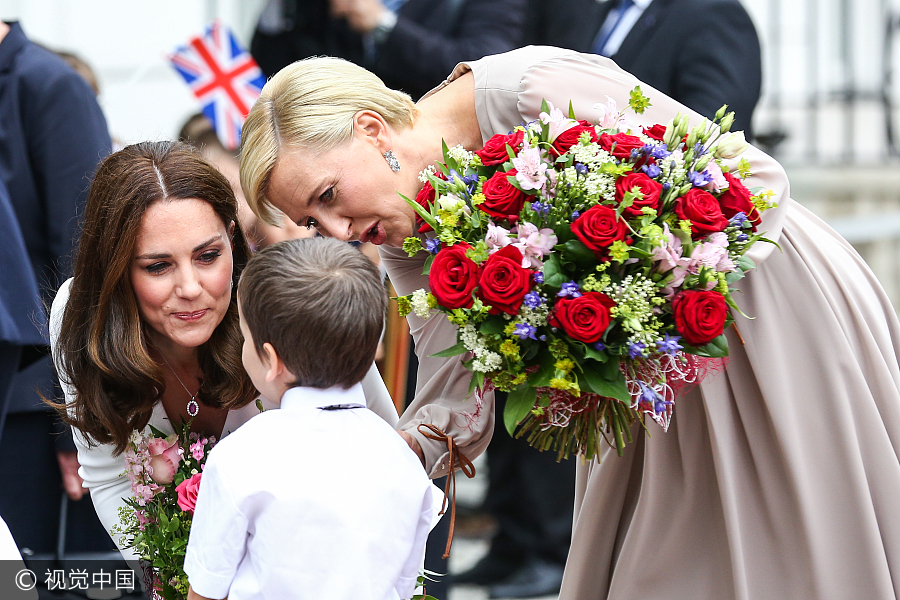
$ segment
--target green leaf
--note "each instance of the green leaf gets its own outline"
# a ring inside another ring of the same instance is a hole
[[[459,355],[468,351],[462,342],[458,342],[458,343],[451,347],[444,350],[431,355],[431,357],[451,357]]]
[[[166,526],[166,531],[170,533],[177,531],[181,524],[180,518],[176,514],[169,522],[167,528]]]
[[[744,271],[739,268],[734,271],[729,272],[725,276],[725,281],[729,286],[735,283],[745,277]]]
[[[630,403],[631,399],[624,377],[618,369],[618,365],[616,365],[616,372],[617,376],[612,380],[607,379],[595,370],[591,368],[585,368],[583,373],[584,379],[591,391],[605,397],[614,398],[623,402]]]
[[[490,318],[490,317],[479,325],[479,331],[486,335],[497,335],[502,334],[506,326],[506,321],[499,317]]]
[[[699,356],[717,358],[729,356],[729,351],[727,339],[723,333],[705,345],[700,347],[684,346],[684,351]]]
[[[540,368],[536,372],[529,376],[529,385],[533,387],[546,387],[555,374],[555,360],[546,348],[541,349],[542,354],[540,362]]]
[[[437,230],[438,224],[436,220],[433,216],[414,200],[411,200],[404,195],[397,193],[409,204],[423,220],[434,229]]]
[[[565,243],[562,248],[564,257],[578,264],[587,264],[591,265],[595,264],[597,260],[594,254],[584,243],[577,239],[572,239]],[[546,281],[546,272],[545,274],[545,283]]]
[[[573,104],[571,98],[570,100],[568,110],[569,118],[575,120],[577,120],[574,109]]]
[[[433,262],[436,255],[429,254],[424,263],[423,268],[422,274],[426,276],[429,275],[431,266]]]
[[[536,395],[536,389],[530,386],[520,386],[509,392],[503,416],[505,427],[512,437],[516,427],[529,413],[534,406]]]
[[[606,363],[609,359],[609,355],[604,351],[600,351],[595,348],[591,345],[584,344],[578,343],[584,347],[584,353],[585,357],[602,363]]]
[[[564,274],[563,274],[558,253],[554,253],[550,257],[544,264],[543,270],[544,280],[544,284],[550,286],[560,288],[562,284],[567,282],[570,279]]]
[[[737,259],[735,265],[744,271],[748,271],[754,269],[756,266],[754,261],[750,258],[744,255]]]

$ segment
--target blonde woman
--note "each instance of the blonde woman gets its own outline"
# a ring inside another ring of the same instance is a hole
[[[784,170],[772,159],[753,147],[745,154],[755,172],[748,185],[773,189],[779,207],[765,213],[760,229],[780,245],[756,244],[750,255],[759,267],[741,282],[740,308],[755,319],[740,321],[744,344],[729,330],[731,356],[727,368],[682,396],[669,432],[633,430],[636,439],[621,458],[609,451],[600,463],[578,464],[575,528],[560,597],[565,600],[710,598],[718,600],[776,598],[809,599],[900,598],[900,366],[898,360],[899,323],[880,285],[853,249],[824,223],[790,199]],[[399,295],[427,286],[420,256],[410,258],[399,248],[407,236],[416,235],[414,213],[399,194],[413,199],[422,186],[417,174],[441,158],[441,142],[477,151],[491,136],[537,118],[544,99],[564,108],[572,101],[577,117],[597,121],[607,96],[626,107],[630,90],[641,83],[605,58],[546,47],[530,47],[458,65],[447,81],[414,105],[366,71],[335,59],[315,59],[291,64],[268,82],[244,126],[240,179],[251,208],[270,222],[279,212],[328,236],[376,243]],[[426,321],[409,316],[420,361],[417,397],[400,419],[400,428],[433,477],[447,472],[446,445],[422,436],[415,426],[429,422],[449,433],[470,459],[486,448],[494,420],[491,400],[466,395],[469,377],[460,360],[431,357],[455,342],[455,328],[439,313]],[[652,107],[635,119],[638,125],[666,123],[679,111],[699,123],[699,115],[645,85]]]

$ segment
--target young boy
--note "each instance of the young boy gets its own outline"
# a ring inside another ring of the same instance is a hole
[[[247,263],[238,288],[241,327],[244,337],[242,361],[258,391],[271,401],[281,400],[281,408],[259,414],[221,442],[210,453],[201,481],[184,567],[192,589],[188,598],[356,600],[406,599],[412,597],[434,510],[431,484],[417,456],[388,424],[366,408],[360,383],[373,361],[386,309],[386,293],[376,267],[356,248],[333,239],[313,238],[283,242],[264,249]]]

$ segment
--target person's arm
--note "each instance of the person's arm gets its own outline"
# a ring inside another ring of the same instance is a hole
[[[392,30],[378,49],[378,56],[374,71],[383,78],[398,82],[410,82],[404,89],[430,88],[441,82],[457,63],[511,50],[521,44],[525,15],[526,0],[463,0],[463,5],[458,15],[456,28],[449,32],[436,31],[409,18],[401,11]]]
[[[228,454],[221,441],[210,453],[204,468],[197,496],[183,567],[195,597],[216,599],[226,598],[239,565],[246,551],[249,526],[249,520],[237,505],[236,498],[244,491],[238,486],[230,486],[226,474],[228,465],[234,462],[235,456]]]
[[[118,538],[111,533],[112,526],[119,523],[118,509],[126,504],[123,499],[130,496],[130,483],[124,475],[125,463],[123,456],[113,456],[112,445],[90,445],[81,432],[72,430],[78,460],[69,465],[69,470],[77,469],[76,476],[82,481],[82,485],[90,491],[92,500],[100,522],[127,559],[135,558],[130,550],[124,549]],[[60,288],[52,304],[50,318],[50,334],[51,350],[58,366],[59,362],[57,351],[62,318],[69,295],[71,280],[67,280]],[[67,405],[71,406],[75,400],[75,391],[62,380],[61,385]],[[57,366],[58,373],[63,371]],[[73,477],[70,471],[67,476]]]
[[[194,591],[192,587],[189,588],[187,599],[190,600],[218,600],[214,599],[208,598],[199,594]],[[224,600],[227,600],[227,596],[226,596]]]
[[[78,231],[78,217],[83,213],[88,187],[98,164],[110,152],[111,143],[105,119],[93,91],[79,75],[70,69],[60,67],[41,77],[29,77],[23,81],[28,99],[23,105],[23,121],[33,175],[45,212],[46,233],[44,241],[49,256],[64,263],[72,254]],[[50,282],[52,287],[58,287],[68,266],[63,264],[58,267],[56,279]]]
[[[401,416],[397,427],[403,437],[420,456],[430,477],[437,478],[448,474],[448,452],[446,443],[430,439],[417,429],[420,424],[433,424],[452,438],[462,453],[471,460],[482,453],[489,444],[494,425],[493,404],[493,392],[486,393],[483,398],[468,393],[471,372],[462,364],[464,356],[443,358],[431,356],[456,344],[456,326],[450,323],[442,313],[436,312],[426,321],[412,314],[407,317],[415,345],[415,350],[419,363],[415,398]],[[422,275],[424,259],[421,254],[410,258],[403,250],[381,246],[378,251],[398,295],[407,295],[420,288],[429,289],[427,276]]]
[[[675,68],[673,95],[683,104],[704,115],[711,116],[725,103],[735,112],[734,131],[746,131],[748,139],[752,139],[751,118],[760,96],[761,78],[761,58],[759,41],[752,20],[739,2],[724,2],[704,3],[702,13],[680,16],[679,20],[683,25]]]

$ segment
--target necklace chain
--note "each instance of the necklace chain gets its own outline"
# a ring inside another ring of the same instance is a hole
[[[194,417],[199,413],[199,404],[196,400],[196,394],[191,394],[191,392],[177,374],[177,373],[168,362],[165,356],[161,353],[160,353],[165,363],[189,396],[190,396],[190,400],[187,405],[187,412],[189,416]]]

